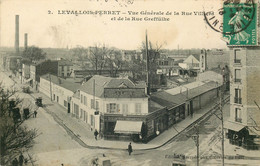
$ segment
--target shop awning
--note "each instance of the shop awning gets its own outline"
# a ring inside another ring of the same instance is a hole
[[[118,120],[116,123],[114,131],[115,133],[119,133],[134,134],[140,134],[141,132],[142,123],[144,122],[140,121],[122,121]]]
[[[237,132],[244,128],[245,126],[241,124],[233,122],[227,121],[224,123],[224,128],[227,129],[229,129]]]
[[[249,135],[251,135],[260,136],[260,128],[258,127],[252,127],[254,126],[250,127],[252,126],[248,127],[249,131]]]

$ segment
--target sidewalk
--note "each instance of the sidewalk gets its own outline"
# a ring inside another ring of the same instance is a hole
[[[66,109],[55,102],[52,102],[49,97],[41,93],[34,93],[30,94],[35,98],[42,97],[44,105],[47,107],[43,108],[53,116],[55,121],[59,121],[63,127],[64,124],[65,130],[67,128],[84,143],[86,147],[93,148],[104,148],[123,149],[127,149],[129,142],[121,141],[111,141],[98,138],[97,142],[94,138],[94,131],[92,131],[89,125],[81,120],[76,118],[72,116],[72,114],[67,113]],[[158,136],[146,144],[138,143],[132,143],[133,149],[147,149],[156,148],[166,143],[174,137],[178,135],[179,133],[199,119],[203,117],[214,105],[215,107],[215,102],[213,102],[199,110],[198,113],[194,113],[192,118],[188,117],[162,133],[162,134]]]
[[[71,113],[67,113],[66,108],[62,107],[58,103],[51,101],[49,97],[41,93],[35,92],[30,94],[33,98],[42,97],[43,103],[46,107],[42,108],[48,113],[49,113],[58,124],[65,129],[68,134],[77,142],[84,147],[92,148],[109,149],[119,149],[126,150],[128,146],[129,142],[123,141],[111,141],[98,138],[98,140],[95,140],[94,135],[94,131],[92,131],[89,125],[83,121],[74,117]],[[140,143],[132,143],[133,148],[136,150],[140,150],[157,148],[162,146],[173,139],[175,137],[182,131],[188,128],[195,122],[199,120],[205,116],[210,110],[214,108],[216,102],[212,100],[212,103],[210,103],[194,113],[192,117],[188,116],[180,122],[174,125],[146,144]],[[15,80],[18,84],[19,84],[19,80]],[[17,77],[12,79],[18,79]]]

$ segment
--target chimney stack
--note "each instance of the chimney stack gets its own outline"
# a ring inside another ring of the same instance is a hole
[[[16,53],[19,53],[19,15],[16,15],[15,18],[15,49]]]
[[[24,49],[26,50],[28,46],[28,34],[26,32],[24,35]]]

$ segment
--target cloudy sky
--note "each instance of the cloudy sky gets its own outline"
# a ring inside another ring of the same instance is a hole
[[[110,46],[126,49],[136,49],[140,48],[141,44],[145,39],[145,30],[147,29],[149,39],[154,43],[164,44],[164,48],[175,49],[179,46],[181,48],[226,48],[225,42],[221,40],[221,35],[213,30],[205,23],[203,15],[195,15],[195,12],[201,12],[205,9],[215,11],[220,8],[218,0],[158,0],[72,0],[40,0],[8,0],[2,0],[0,6],[0,46],[5,46],[14,47],[15,21],[15,14],[20,15],[20,46],[24,46],[24,33],[28,33],[28,44],[43,47],[53,47],[70,48],[79,45],[86,47],[101,43]],[[152,18],[157,16],[149,15],[140,15],[141,10],[151,12],[152,10],[156,12],[160,11],[165,13],[162,17],[169,18],[170,21],[116,21],[110,20],[115,16],[116,18],[120,17],[132,19],[133,16],[129,15],[128,11],[140,12],[135,17],[144,19],[146,17]],[[58,10],[77,10],[94,11],[98,10],[107,11],[120,11],[120,15],[77,15],[58,14]],[[182,15],[182,12],[193,13],[190,15]],[[167,11],[172,12],[172,15],[164,15]],[[174,12],[179,12],[179,15],[174,15]],[[54,14],[47,14],[49,10]],[[127,1],[133,2],[132,4]]]

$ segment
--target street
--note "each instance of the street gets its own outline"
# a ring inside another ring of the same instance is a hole
[[[30,95],[21,92],[21,88],[12,79],[8,77],[8,74],[1,72],[1,76],[0,81],[2,81],[4,86],[10,88],[14,85],[19,91],[16,95],[23,99],[22,107],[30,106],[31,110],[29,111],[37,110],[38,113],[36,118],[31,117],[25,121],[25,125],[29,128],[37,128],[39,136],[35,140],[35,145],[28,153],[33,159],[37,165],[59,165],[63,163],[65,165],[89,165],[91,160],[95,157],[102,157],[103,154],[111,160],[112,165],[150,165],[154,166],[161,165],[169,165],[175,161],[180,161],[185,163],[188,165],[196,165],[196,157],[185,161],[181,159],[177,159],[172,156],[177,155],[196,156],[196,146],[194,141],[190,136],[195,133],[195,129],[192,128],[186,132],[182,133],[174,139],[171,142],[160,148],[151,150],[136,150],[133,145],[133,153],[130,157],[126,150],[93,149],[86,148],[82,146],[76,141],[55,121],[51,115],[42,108],[35,107],[34,100]],[[221,154],[213,150],[212,147],[221,143],[221,139],[220,126],[221,122],[214,114],[199,123],[199,150],[200,156],[208,156],[212,155],[216,156],[220,156]],[[243,165],[249,162],[253,165],[258,163],[258,160],[225,160],[226,164],[224,165]],[[200,159],[200,165],[221,165],[221,158],[216,159]],[[229,104],[226,104],[223,108],[224,121],[229,115]]]

